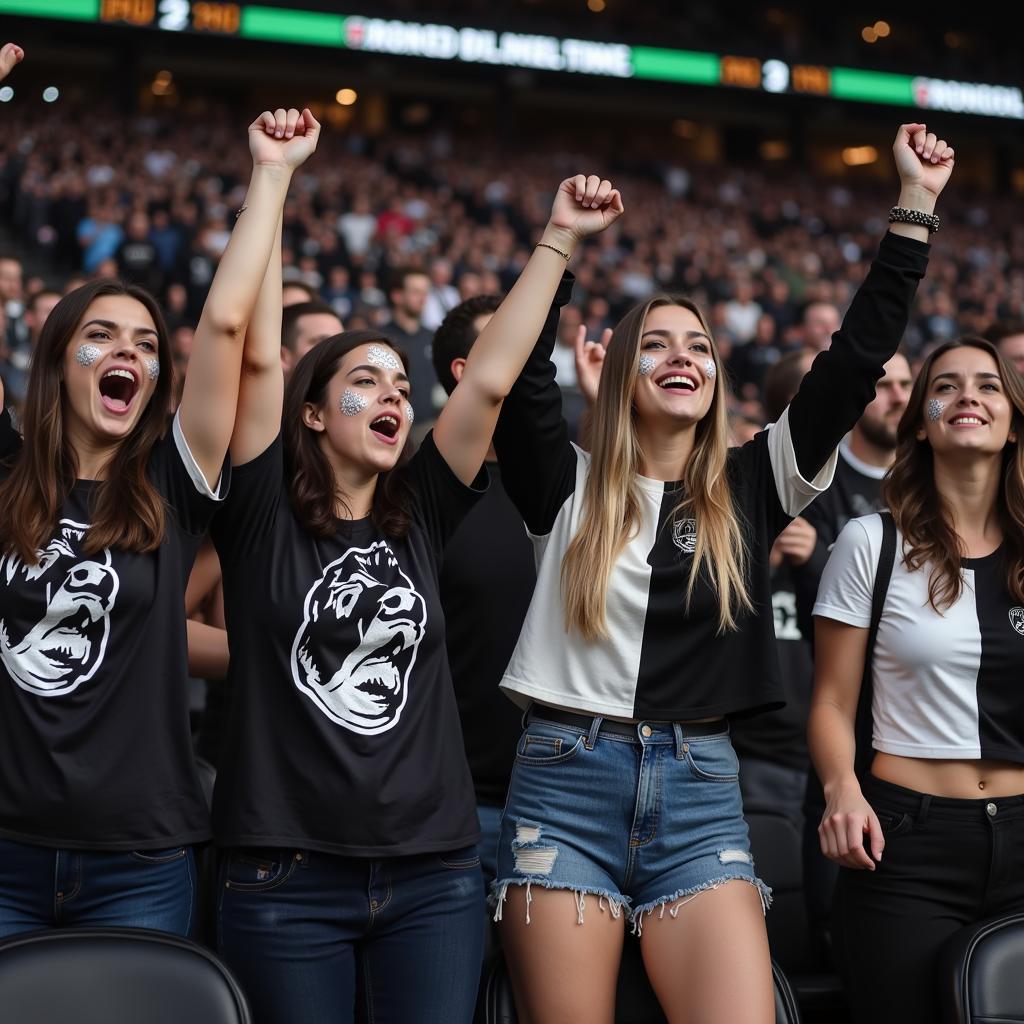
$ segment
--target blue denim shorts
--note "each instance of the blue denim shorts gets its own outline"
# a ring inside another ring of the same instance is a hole
[[[579,922],[583,922],[588,895],[616,916],[624,913],[639,935],[645,914],[676,914],[683,903],[730,880],[741,879],[758,888],[765,910],[770,903],[770,890],[755,874],[738,782],[738,761],[726,726],[711,735],[688,734],[685,723],[637,722],[628,735],[601,730],[602,718],[588,719],[589,729],[545,720],[543,708],[534,708],[519,742],[499,838],[496,879],[490,891],[495,920],[500,920],[509,885],[527,886],[527,920],[531,885],[570,890],[576,895]]]

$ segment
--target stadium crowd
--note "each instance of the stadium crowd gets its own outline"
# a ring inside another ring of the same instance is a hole
[[[741,803],[767,802],[808,835],[804,865],[809,929],[825,962],[839,864],[837,955],[856,1020],[935,1020],[930,972],[938,942],[988,911],[1022,904],[1020,882],[978,880],[991,843],[1019,866],[1024,740],[1007,686],[1021,663],[1005,627],[1024,602],[1024,441],[1024,230],[1007,199],[945,191],[955,151],[921,123],[900,126],[893,149],[900,192],[885,183],[824,180],[797,168],[622,164],[609,154],[513,153],[457,135],[325,135],[310,110],[265,112],[250,127],[246,157],[235,114],[215,109],[170,115],[6,119],[0,168],[0,364],[6,414],[0,422],[0,620],[7,741],[0,755],[0,936],[74,918],[193,931],[192,907],[171,878],[211,834],[192,764],[192,739],[172,730],[187,670],[214,681],[199,750],[218,767],[211,832],[222,853],[215,942],[265,1022],[348,1020],[358,998],[374,1020],[469,1021],[476,997],[486,879],[521,1012],[528,1020],[610,1019],[625,917],[641,940],[651,985],[670,1019],[769,1021],[772,1010],[764,917],[772,895],[754,868]],[[50,911],[53,849],[92,857],[79,905]],[[139,912],[120,852],[146,866],[167,899]],[[80,686],[96,675],[111,705],[95,722]],[[135,595],[131,621],[108,623],[118,588]],[[865,740],[858,698],[875,686],[874,723]],[[897,527],[911,554],[882,574]],[[896,627],[873,618],[883,577]],[[37,709],[67,694],[70,724]],[[22,59],[10,44],[0,51],[0,80]],[[915,685],[923,677],[941,697],[939,714]],[[613,180],[575,172],[599,162]],[[34,792],[13,783],[38,768]]]

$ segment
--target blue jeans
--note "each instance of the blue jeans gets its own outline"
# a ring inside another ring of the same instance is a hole
[[[544,718],[545,708],[534,708],[518,745],[499,841],[496,881],[491,886],[496,921],[501,919],[509,885],[572,890],[576,896],[579,923],[583,922],[588,895],[599,908],[607,904],[614,917],[623,912],[639,935],[646,914],[672,912],[697,894],[738,878],[758,888],[764,907],[770,902],[770,889],[756,876],[738,786],[738,761],[724,722],[716,733],[676,723],[648,722],[604,724],[602,718],[585,719],[587,727],[566,725]]]
[[[218,918],[218,949],[245,990],[257,1024],[340,1024],[354,1020],[386,1024],[471,1024],[481,968],[484,926],[482,873],[475,846],[447,853],[376,859],[345,857],[313,851],[271,848],[235,848],[224,852],[220,876]]]
[[[15,842],[0,838],[0,939],[23,932],[60,927],[137,927],[188,935],[193,923],[196,885],[195,861],[192,849],[180,847],[158,850],[118,851],[60,850]]]
[[[496,877],[496,860],[503,808],[498,806],[488,805],[477,803],[477,811],[481,829],[481,839],[479,845],[480,860],[485,882],[488,887]]]

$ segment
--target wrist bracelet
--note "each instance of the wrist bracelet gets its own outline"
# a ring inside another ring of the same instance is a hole
[[[235,212],[234,217],[237,220],[241,215],[241,214],[247,210],[248,206],[244,204]]]
[[[940,219],[936,214],[929,214],[919,210],[895,206],[889,212],[888,219],[889,223],[905,223],[927,228],[931,234],[939,231]]]
[[[560,256],[568,263],[572,256],[568,253],[559,249],[555,246],[542,241],[537,243],[535,247],[545,247],[555,252]]]

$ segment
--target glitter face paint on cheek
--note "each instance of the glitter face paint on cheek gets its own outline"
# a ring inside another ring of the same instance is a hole
[[[372,365],[390,371],[396,371],[401,369],[401,363],[394,354],[379,346],[371,346],[368,351],[367,356],[367,361]]]
[[[414,424],[415,416],[414,409],[410,403],[406,402],[405,405],[405,417],[410,425]]]
[[[639,358],[638,367],[638,375],[643,376],[649,376],[653,371],[656,365],[656,359],[652,356],[648,354],[641,354]]]
[[[149,381],[157,381],[160,375],[160,364],[158,359],[145,359]]]
[[[704,372],[707,380],[714,380],[717,374],[717,367],[713,359],[707,359],[704,364]]]
[[[102,353],[101,349],[94,345],[88,344],[83,344],[77,350],[75,354],[76,361],[83,367],[89,367],[101,357]]]
[[[946,407],[946,403],[934,398],[928,400],[927,409],[927,416],[930,422],[935,422],[941,420],[944,411]]]
[[[340,397],[339,408],[343,415],[350,416],[354,416],[358,415],[366,410],[368,406],[368,401],[362,396],[346,388]]]

